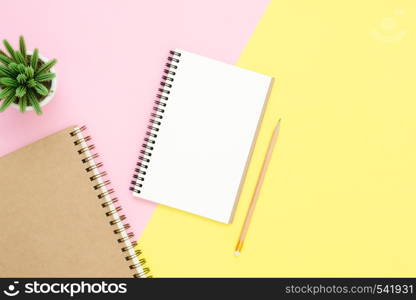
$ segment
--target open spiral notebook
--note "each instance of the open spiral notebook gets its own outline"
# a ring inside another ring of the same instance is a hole
[[[102,163],[95,162],[99,154],[93,154],[94,145],[90,144],[91,137],[83,134],[85,127],[73,126],[0,158],[0,201],[2,216],[0,220],[0,244],[2,249],[0,259],[0,277],[149,277],[149,271],[135,241],[120,207],[112,189],[106,187],[111,183],[106,178],[106,172],[102,170]]]
[[[177,49],[170,52],[155,105],[152,112],[131,188],[135,196],[170,206],[224,223],[231,223],[241,187],[263,112],[273,81],[272,77],[257,73],[182,50]]]

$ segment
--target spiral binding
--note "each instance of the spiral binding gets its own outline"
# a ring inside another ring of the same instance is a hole
[[[150,161],[150,158],[155,145],[158,132],[159,132],[165,110],[167,106],[167,102],[169,98],[170,91],[173,85],[174,77],[178,68],[178,64],[180,61],[181,53],[176,51],[171,50],[168,59],[167,57],[168,62],[165,64],[166,68],[162,77],[162,81],[160,82],[161,88],[158,89],[157,99],[154,101],[155,105],[151,114],[147,128],[146,136],[141,147],[140,153],[131,184],[130,190],[135,193],[140,194]]]
[[[96,164],[95,159],[98,158],[98,154],[92,154],[90,151],[96,147],[92,144],[88,145],[87,143],[92,140],[90,136],[84,137],[82,133],[86,128],[86,126],[76,128],[69,134],[75,138],[74,145],[78,147],[77,152],[78,154],[83,156],[81,162],[86,165],[85,171],[90,174],[89,179],[91,180],[93,189],[97,191],[97,198],[101,201],[101,208],[108,210],[104,212],[106,216],[110,218],[109,225],[117,227],[112,231],[119,236],[117,239],[118,243],[123,244],[121,250],[125,257],[126,261],[132,262],[130,263],[129,268],[134,271],[133,277],[151,277],[149,268],[146,265],[145,259],[140,258],[142,251],[134,248],[138,245],[136,241],[131,241],[134,235],[132,232],[128,232],[131,226],[127,223],[123,223],[127,216],[119,214],[122,210],[121,206],[115,206],[118,201],[117,197],[111,197],[115,190],[106,187],[110,184],[109,180],[104,179],[108,172],[98,170],[104,165],[100,162]]]

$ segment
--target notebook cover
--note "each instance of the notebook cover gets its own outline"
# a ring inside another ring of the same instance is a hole
[[[109,224],[110,218],[105,215],[106,210],[101,207],[97,191],[93,187],[90,176],[81,160],[86,154],[80,155],[74,142],[77,138],[69,135],[76,127],[71,127],[0,158],[0,203],[1,207],[0,228],[0,277],[131,277],[133,273],[124,257],[113,228]]]

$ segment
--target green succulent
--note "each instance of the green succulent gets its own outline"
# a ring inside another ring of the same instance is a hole
[[[0,89],[0,112],[6,110],[13,102],[19,104],[20,112],[25,112],[28,105],[32,106],[37,114],[42,114],[41,108],[39,103],[48,95],[51,85],[51,81],[56,75],[49,70],[57,63],[56,58],[45,63],[39,59],[39,52],[36,48],[30,56],[27,52],[24,38],[20,35],[19,42],[19,50],[14,50],[7,40],[3,40],[4,45],[8,53],[0,50]]]

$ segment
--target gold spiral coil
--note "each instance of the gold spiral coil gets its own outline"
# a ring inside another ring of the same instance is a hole
[[[102,177],[107,176],[107,172],[105,171],[102,172],[97,174],[90,177],[90,181],[94,181],[98,179],[99,178],[104,178]]]
[[[90,141],[91,139],[91,137],[90,136],[86,136],[84,139],[84,137],[79,139],[75,141],[74,142],[74,143],[76,146],[79,145],[84,142],[86,143]]]
[[[117,201],[118,203],[118,198],[114,198],[110,199],[102,203],[101,204],[102,207],[104,208],[116,203]]]
[[[95,149],[94,144],[87,144],[93,139],[89,136],[84,137],[82,132],[86,130],[86,126],[76,128],[70,132],[70,136],[75,138],[74,145],[78,148],[77,153],[82,156],[81,161],[83,164],[87,164],[85,171],[92,174],[89,176],[93,189],[98,192],[97,199],[102,200],[100,204],[103,209],[108,209],[104,213],[106,217],[112,218],[109,222],[110,226],[118,227],[112,232],[120,237],[117,238],[118,243],[123,244],[121,251],[124,255],[126,261],[130,261],[133,263],[129,265],[130,269],[135,271],[132,276],[136,278],[146,277],[150,277],[150,269],[146,265],[146,260],[138,257],[142,254],[141,250],[134,248],[137,246],[137,242],[132,240],[135,234],[127,231],[131,228],[130,224],[124,222],[127,217],[123,214],[119,214],[122,210],[122,206],[115,206],[114,204],[118,202],[118,197],[111,197],[115,190],[107,187],[111,184],[110,180],[106,180],[107,172],[99,170],[104,166],[101,162],[96,163],[94,160],[100,156],[96,153],[92,154],[90,151]]]
[[[129,229],[130,229],[130,224],[123,224],[125,225],[121,228],[114,230],[114,233],[117,234],[122,233],[120,232],[125,231]]]

